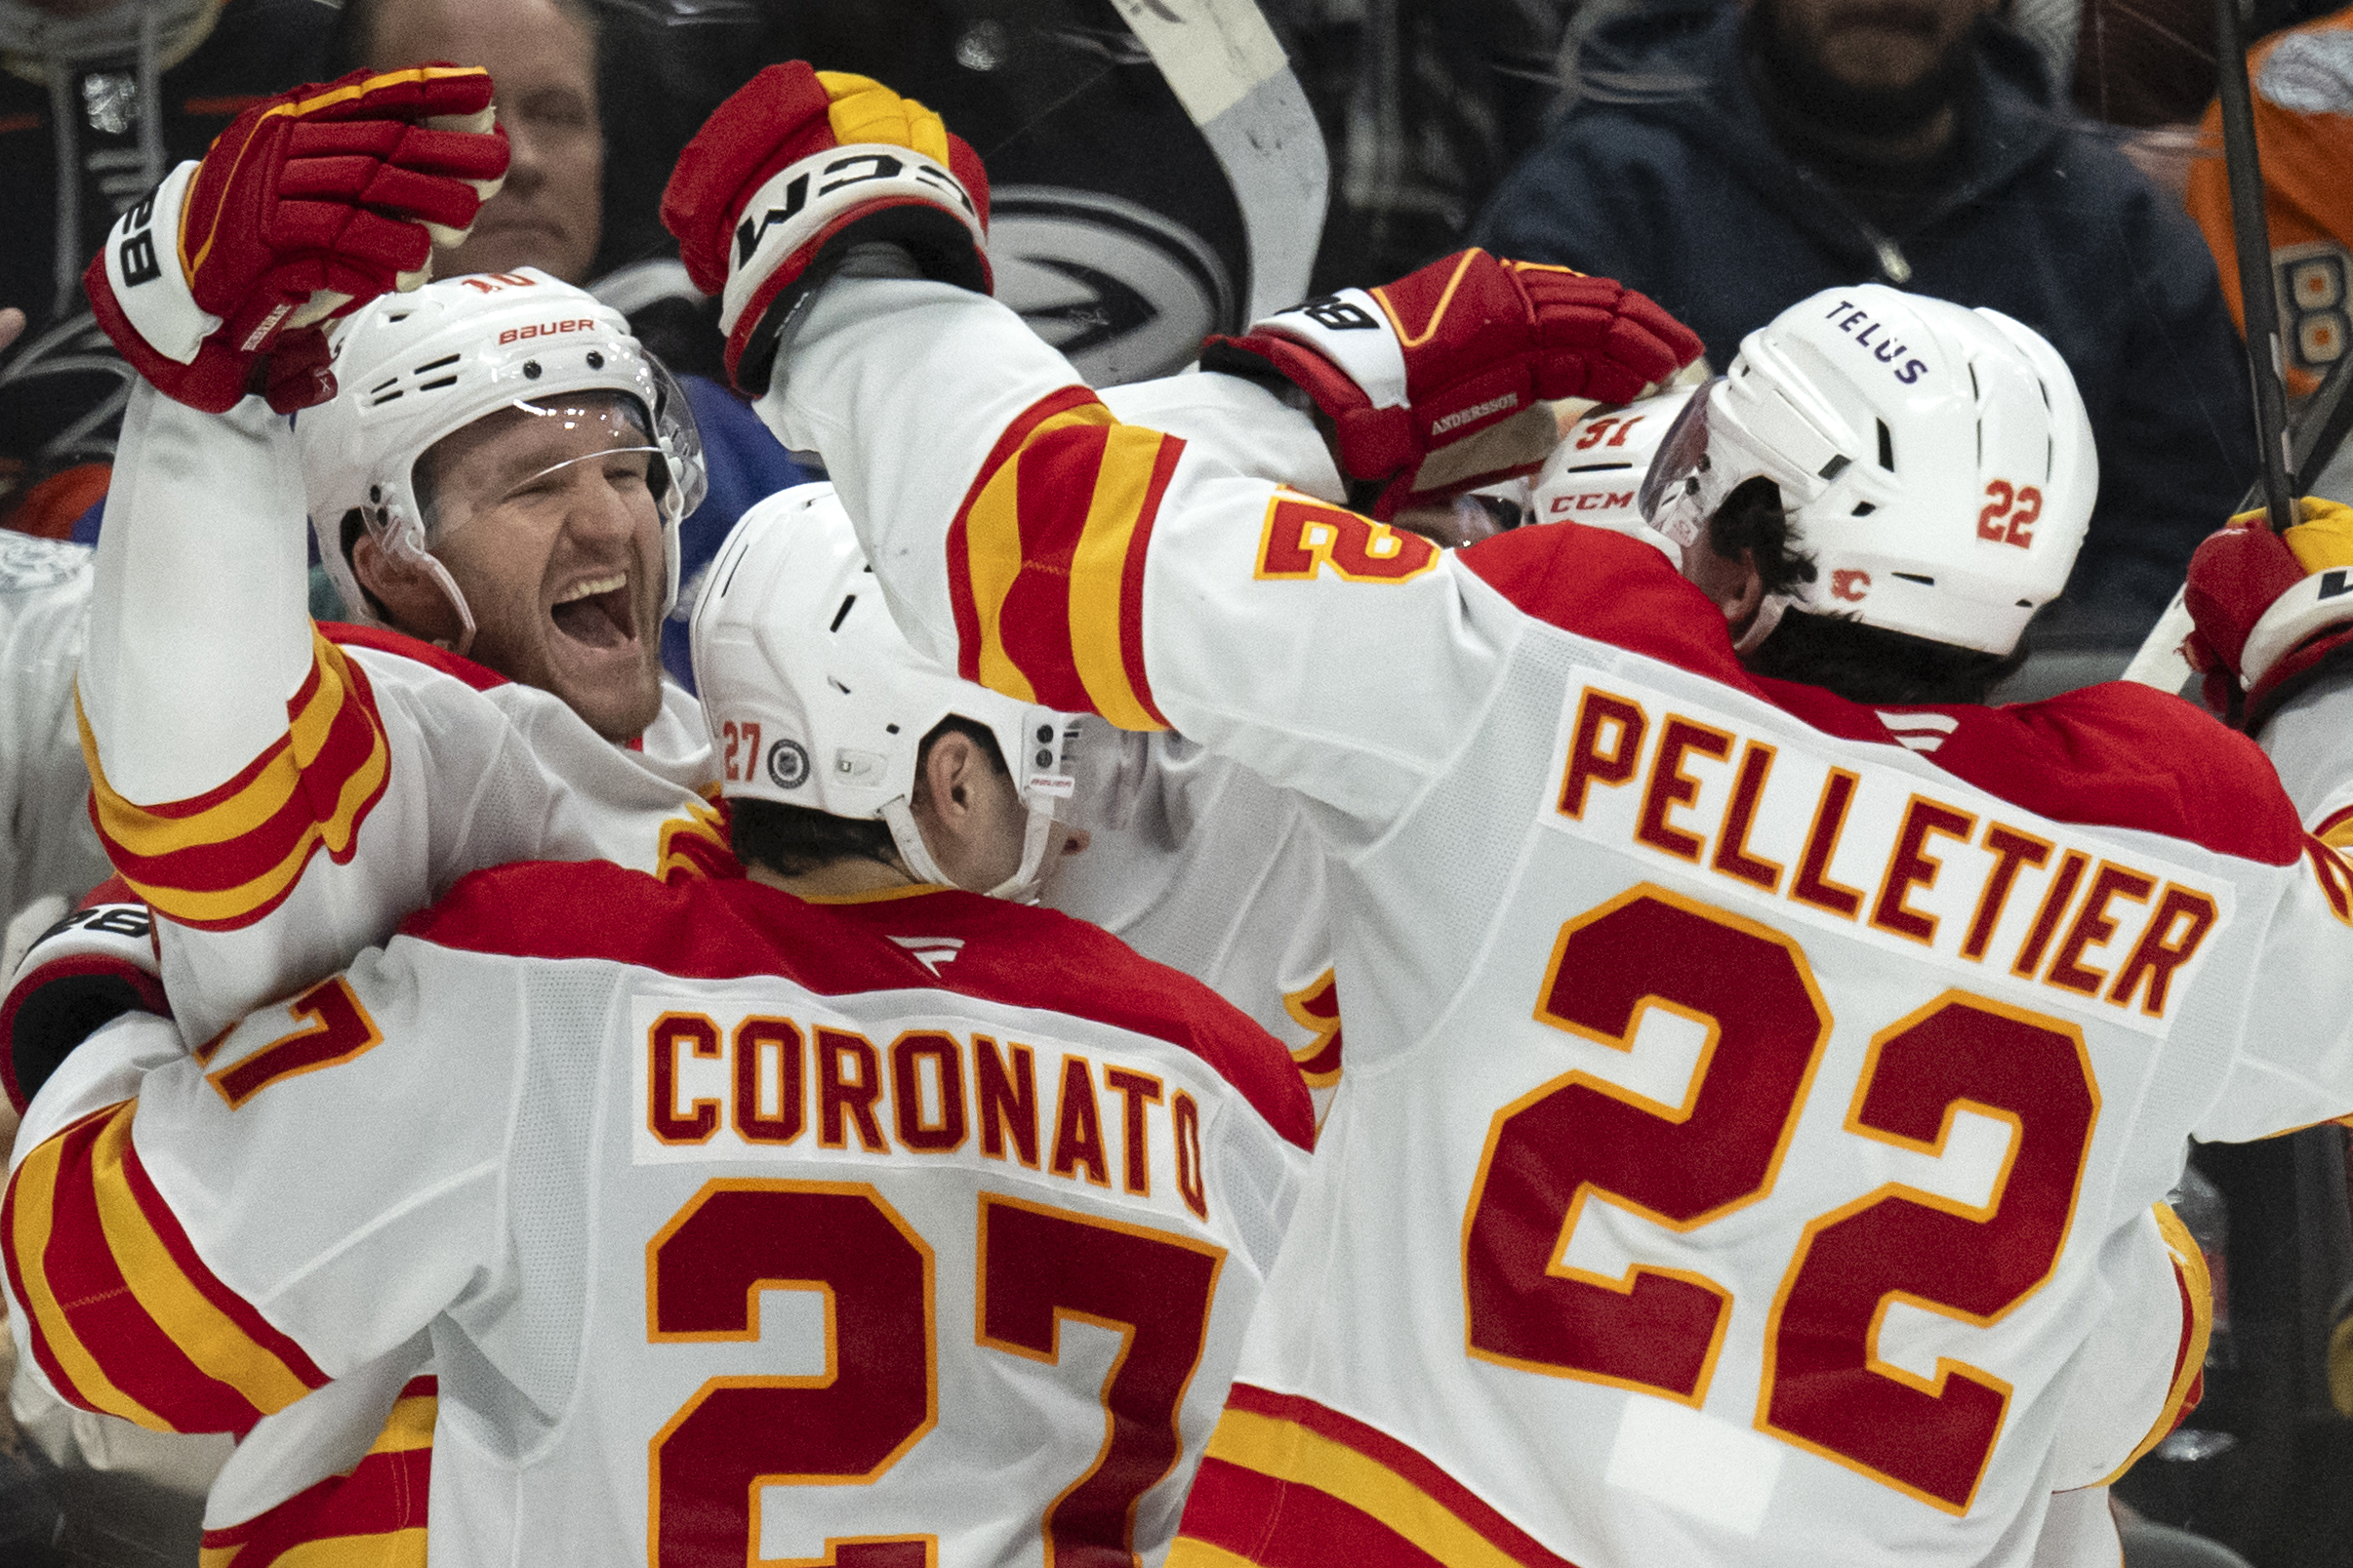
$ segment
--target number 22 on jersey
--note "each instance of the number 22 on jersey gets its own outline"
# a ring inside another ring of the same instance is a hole
[[[1699,1271],[1636,1265],[1616,1279],[1565,1264],[1579,1213],[1596,1197],[1679,1232],[1694,1232],[1770,1194],[1833,1024],[1804,952],[1789,937],[1744,918],[1643,884],[1563,925],[1535,1010],[1539,1022],[1611,1048],[1630,1052],[1644,1010],[1655,1007],[1698,1023],[1708,1033],[1683,1105],[1669,1106],[1577,1070],[1543,1085],[1498,1111],[1464,1222],[1468,1352],[1479,1359],[1701,1405],[1731,1316],[1731,1292]],[[1966,1512],[1999,1437],[2010,1387],[1988,1372],[1943,1357],[1930,1381],[1880,1360],[1875,1347],[1886,1306],[1898,1301],[1979,1327],[1996,1322],[2049,1277],[2064,1243],[2099,1102],[2080,1031],[2067,1023],[1953,989],[1874,1034],[1844,1126],[1848,1134],[1933,1155],[1941,1153],[1962,1108],[2008,1123],[2008,1151],[1982,1209],[1893,1182],[1804,1226],[1767,1319],[1757,1427],[1949,1512]]]

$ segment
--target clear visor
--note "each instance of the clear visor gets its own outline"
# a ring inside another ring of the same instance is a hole
[[[1724,380],[1717,376],[1701,385],[1685,403],[1663,438],[1638,492],[1637,508],[1645,523],[1686,547],[1695,542],[1709,509],[1709,413],[1713,392]]]
[[[683,391],[659,364],[649,359],[655,406],[651,422],[638,397],[614,389],[589,389],[514,402],[437,442],[416,465],[416,486],[427,539],[436,545],[481,517],[498,512],[518,523],[559,524],[564,513],[603,489],[625,500],[639,492],[651,499],[664,525],[672,525],[699,506],[708,489],[699,434]]]

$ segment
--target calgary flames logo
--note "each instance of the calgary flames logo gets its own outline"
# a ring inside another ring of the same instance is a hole
[[[1831,592],[1834,597],[1849,601],[1860,601],[1865,597],[1871,583],[1870,575],[1864,571],[1852,569],[1839,569],[1832,572]]]

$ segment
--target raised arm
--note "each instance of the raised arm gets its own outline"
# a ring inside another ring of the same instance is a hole
[[[1139,729],[1169,726],[1350,812],[1383,816],[1431,774],[1490,687],[1505,647],[1466,613],[1464,581],[1428,542],[1251,473],[1202,445],[1116,419],[1054,351],[985,296],[979,233],[987,197],[977,162],[923,109],[871,82],[791,66],[765,72],[718,112],[682,158],[664,209],[700,282],[726,295],[732,369],[788,445],[822,453],[910,637],[985,685]],[[1283,313],[1220,351],[1330,420],[1349,478],[1386,513],[1398,504],[1532,465],[1550,444],[1546,397],[1635,393],[1697,351],[1644,331],[1645,302],[1609,283],[1464,253],[1378,296],[1358,292]],[[1399,726],[1399,695],[1411,687],[1431,722]],[[1549,433],[1525,454],[1506,438],[1530,428],[1529,415]]]

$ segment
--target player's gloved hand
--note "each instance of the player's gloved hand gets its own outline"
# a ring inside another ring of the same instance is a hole
[[[2242,514],[2201,543],[2192,558],[2184,598],[2196,627],[2183,650],[2205,677],[2204,694],[2211,708],[2239,720],[2252,734],[2288,695],[2281,689],[2353,638],[2353,507],[2308,496],[2298,503],[2303,521],[2284,534],[2273,534],[2260,511]]]
[[[506,134],[493,124],[491,78],[481,69],[435,64],[301,86],[247,109],[216,140],[201,161],[183,163],[116,223],[83,278],[100,325],[141,375],[168,396],[209,412],[224,412],[249,391],[264,390],[280,413],[327,400],[335,391],[321,322],[396,288],[413,288],[429,278],[431,249],[461,243],[484,201],[502,184],[508,161]]]
[[[1472,248],[1371,291],[1352,289],[1279,312],[1236,338],[1212,337],[1205,342],[1202,368],[1263,377],[1269,370],[1300,387],[1336,425],[1340,462],[1351,481],[1384,485],[1369,510],[1384,521],[1402,507],[1534,471],[1557,443],[1560,431],[1545,401],[1574,398],[1620,404],[1646,395],[1700,355],[1699,339],[1642,294],[1566,268],[1505,261]]]
[[[754,395],[765,393],[779,333],[796,304],[824,280],[853,243],[884,239],[905,246],[925,275],[987,294],[993,286],[985,246],[988,206],[987,178],[979,157],[929,109],[863,76],[818,71],[798,60],[770,66],[722,103],[683,150],[666,188],[661,211],[697,289],[721,296],[726,365],[738,388]]]
[[[34,943],[20,963],[0,1009],[0,1084],[20,1114],[63,1060],[90,1035],[124,1012],[141,1011],[172,1016],[160,980],[151,910],[118,878],[110,878]]]

